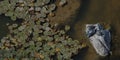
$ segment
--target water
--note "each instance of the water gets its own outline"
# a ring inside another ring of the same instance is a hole
[[[120,3],[119,5],[120,0],[82,0],[81,2],[81,6],[78,8],[77,9],[75,15],[73,15],[74,17],[67,18],[71,20],[72,21],[66,22],[70,24],[72,28],[69,34],[70,34],[71,38],[72,36],[73,38],[85,43],[89,46],[79,51],[78,55],[76,55],[74,56],[74,60],[114,60],[112,59],[116,60],[120,60],[120,37],[119,39],[120,35],[120,27],[119,29],[120,23],[120,12],[119,14],[120,8]],[[87,38],[86,38],[84,30],[85,24],[89,24],[87,23],[97,23],[106,24],[110,24],[110,25],[112,29],[111,28],[112,36],[111,49],[113,53],[112,54],[112,55],[105,57],[101,57],[98,55],[96,53],[94,49],[91,45]],[[6,25],[7,22],[11,22],[10,18],[6,17],[5,18],[2,14],[0,17],[0,38],[1,38],[7,34],[6,32],[9,32]]]
[[[0,39],[8,34],[9,32],[7,24],[9,23],[9,25],[16,23],[17,23],[19,26],[21,22],[22,24],[22,19],[17,19],[17,21],[12,21],[10,17],[6,17],[6,16],[2,14],[1,16],[0,14]]]
[[[0,39],[5,36],[6,36],[6,35],[9,31],[7,28],[6,23],[11,22],[10,18],[3,16],[5,15],[0,15]]]
[[[75,38],[81,41],[81,39],[83,43],[84,41],[88,46],[88,48],[86,49],[84,49],[84,51],[79,53],[79,54],[75,60],[81,60],[82,57],[82,60],[114,60],[112,59],[116,60],[120,60],[120,43],[119,39],[120,41],[119,35],[120,37],[120,27],[119,29],[120,23],[120,12],[119,14],[120,8],[120,4],[117,2],[120,2],[120,0],[82,0],[82,2],[80,3],[82,3],[80,8],[75,12],[77,12],[75,17],[73,18],[74,22],[74,23],[70,25],[74,28],[70,31],[72,31],[72,34],[71,35]],[[84,30],[85,24],[89,24],[87,23],[97,23],[106,24],[110,24],[110,25],[112,29],[111,28],[112,36],[112,40],[111,44],[112,44],[111,46],[112,54],[111,56],[103,57],[99,57],[101,56],[97,55],[94,49],[91,45],[87,38],[86,39],[84,32],[85,34]],[[84,52],[86,53],[83,53]]]

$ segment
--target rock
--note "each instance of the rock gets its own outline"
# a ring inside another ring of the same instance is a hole
[[[86,32],[87,36],[89,39],[94,48],[98,54],[102,56],[106,56],[109,55],[110,51],[110,45],[111,39],[111,35],[109,30],[104,30],[102,26],[98,23],[99,24],[87,24],[86,27]]]

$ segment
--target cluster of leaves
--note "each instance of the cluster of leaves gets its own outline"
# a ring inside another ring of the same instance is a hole
[[[0,8],[0,14],[4,13],[6,17],[7,16],[10,16],[12,20],[16,20],[16,18],[21,18],[26,20],[27,19],[31,17],[31,16],[35,16],[37,18],[46,18],[48,14],[51,14],[56,8],[56,7],[55,3],[50,2],[53,0],[4,0],[0,2],[0,6],[1,10]],[[66,3],[66,0],[61,1],[63,0],[61,0],[60,5],[62,5]]]
[[[19,59],[28,60],[32,59],[39,60],[71,60],[71,55],[77,53],[78,49],[81,49],[82,47],[79,41],[78,40],[74,40],[68,36],[67,37],[66,33],[70,28],[67,24],[64,29],[58,29],[58,28],[57,24],[50,24],[50,20],[48,19],[46,15],[54,11],[56,7],[55,3],[51,3],[52,0],[2,0],[4,1],[0,1],[0,7],[3,9],[0,9],[0,13],[2,13],[6,15],[4,16],[9,16],[13,19],[11,20],[16,20],[16,18],[21,18],[24,20],[21,24],[21,25],[16,24],[8,25],[8,28],[10,32],[7,36],[2,38],[0,42],[0,58],[3,59],[1,58],[11,59],[16,58],[19,60]],[[66,2],[66,0],[61,0],[60,3],[60,5],[64,5]]]
[[[72,53],[77,53],[77,50],[81,48],[82,48],[79,42],[80,41],[74,40],[68,36],[66,35],[65,34],[66,31],[69,30],[69,26],[66,26],[64,30],[60,30],[56,29],[56,26],[54,25],[49,24],[48,20],[40,21],[42,20],[36,20],[38,21],[30,20],[32,21],[28,21],[24,24],[23,22],[23,25],[19,26],[16,25],[18,24],[14,24],[10,26],[9,25],[10,33],[7,37],[4,37],[1,41],[0,49],[1,49],[0,51],[1,55],[0,57],[13,58],[17,58],[15,57],[20,58],[29,57],[39,59],[48,60],[52,59],[58,60],[71,59]],[[2,51],[4,50],[5,52]],[[5,54],[2,54],[3,53]],[[56,59],[55,58],[56,56]]]

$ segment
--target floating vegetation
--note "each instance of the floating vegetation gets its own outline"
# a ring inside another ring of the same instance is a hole
[[[0,7],[3,9],[0,9],[0,14],[2,14],[2,13],[6,15],[4,16],[10,16],[12,20],[16,20],[16,18],[21,18],[27,20],[26,17],[35,16],[37,17],[35,18],[46,18],[47,15],[52,13],[56,8],[56,6],[53,2],[52,4],[50,0],[31,0],[33,1],[25,0],[18,0],[14,1],[10,0],[4,0],[0,2]]]
[[[55,32],[54,33],[55,28],[53,29],[48,30],[44,30],[45,27],[41,28],[38,27],[45,25],[46,27],[50,27],[51,28],[55,26],[51,26],[46,24],[49,22],[45,22],[43,23],[45,24],[41,25],[36,24],[35,23],[39,21],[32,20],[28,22],[27,21],[27,25],[25,24],[15,29],[13,28],[17,26],[16,24],[13,24],[10,31],[12,31],[11,34],[6,37],[5,37],[1,40],[0,51],[5,50],[3,51],[16,52],[15,54],[11,53],[3,52],[7,55],[6,56],[2,55],[1,57],[11,58],[20,57],[18,58],[29,57],[33,58],[48,59],[46,58],[50,59],[54,59],[53,57],[49,57],[57,54],[58,59],[70,59],[73,52],[74,53],[78,51],[78,49],[82,48],[82,47],[79,42],[80,41],[74,40],[66,35],[65,36],[65,31],[63,30],[58,30]],[[31,25],[32,22],[36,25],[32,26]],[[39,56],[34,55],[36,54],[41,55],[41,57]],[[43,30],[42,31],[44,32],[39,33],[39,31]],[[34,30],[35,27],[33,27],[36,26],[36,30],[35,28]],[[43,22],[38,22],[41,23]],[[21,54],[22,53],[24,54]]]
[[[10,32],[7,36],[2,38],[0,42],[0,57],[3,57],[0,59],[8,59],[8,60],[12,59],[16,59],[16,58],[20,60],[22,59],[25,60],[31,60],[29,59],[36,60],[38,59],[43,60],[54,60],[52,59],[59,60],[71,60],[72,53],[73,54],[75,54],[79,51],[77,50],[82,48],[82,46],[78,40],[75,40],[66,35],[66,33],[70,28],[70,26],[66,25],[64,29],[58,29],[56,24],[50,24],[50,20],[47,18],[47,14],[51,14],[56,8],[56,7],[55,3],[51,3],[51,0],[2,0],[4,1],[0,1],[0,7],[2,8],[0,11],[0,13],[5,14],[5,16],[10,16],[12,20],[16,20],[17,18],[21,18],[24,20],[20,25],[16,24],[8,25],[8,28]]]
[[[70,30],[70,26],[68,25],[65,26],[65,31],[66,31]]]

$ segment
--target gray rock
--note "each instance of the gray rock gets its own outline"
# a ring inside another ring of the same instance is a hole
[[[111,39],[111,35],[109,30],[104,30],[102,26],[98,23],[99,24],[87,24],[86,27],[86,32],[87,36],[89,39],[94,48],[98,54],[102,56],[106,56],[109,55],[110,51],[110,45]]]

